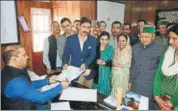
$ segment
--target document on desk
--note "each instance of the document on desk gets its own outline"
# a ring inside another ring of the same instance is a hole
[[[144,96],[141,96],[141,98],[139,108],[138,110],[148,110],[149,109],[148,105],[149,107],[149,98]]]
[[[66,79],[70,82],[80,76],[80,75],[85,71],[80,69],[80,68],[72,66],[68,66],[67,69],[63,70],[62,72],[58,77],[58,79],[59,81],[66,80]]]
[[[44,78],[48,75],[38,76],[35,72],[28,70],[28,73],[30,77],[31,81],[41,80],[46,79]]]
[[[116,99],[111,95],[106,98],[104,100],[105,103],[114,107],[116,107]]]
[[[51,110],[71,110],[69,103],[70,102],[59,102],[55,103],[51,103]]]
[[[70,87],[62,91],[62,93],[59,99],[62,100],[76,101],[80,101],[93,102],[97,102],[97,93],[96,89],[86,89],[80,88]]]

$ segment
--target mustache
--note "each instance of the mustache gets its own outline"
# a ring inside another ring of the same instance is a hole
[[[85,31],[81,32],[86,34],[89,33]]]

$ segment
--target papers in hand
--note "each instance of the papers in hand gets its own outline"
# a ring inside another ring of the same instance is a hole
[[[72,66],[68,66],[67,69],[63,70],[61,74],[58,76],[57,80],[59,81],[66,80],[66,79],[70,82],[80,76],[80,75],[85,71],[80,69],[80,68]]]
[[[56,103],[51,103],[51,110],[70,110],[71,109],[69,103],[70,102],[58,102]]]
[[[64,90],[63,91],[59,99],[62,100],[79,101],[83,101],[92,102],[97,102],[97,91],[94,89],[86,89],[80,88],[70,87]]]

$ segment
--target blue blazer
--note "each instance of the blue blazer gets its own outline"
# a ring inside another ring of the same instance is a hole
[[[96,40],[93,36],[89,35],[87,35],[87,39],[84,43],[83,46],[83,50],[81,51],[78,35],[76,34],[69,36],[67,39],[64,50],[63,59],[63,64],[69,64],[69,60],[71,55],[71,60],[70,65],[78,67],[80,67],[80,65],[84,63],[87,67],[92,63],[95,58],[96,54]]]

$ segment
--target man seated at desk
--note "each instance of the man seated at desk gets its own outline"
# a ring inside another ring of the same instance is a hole
[[[2,105],[2,110],[27,110],[36,109],[36,106],[42,104],[49,101],[55,97],[65,88],[69,85],[67,81],[62,81],[61,84],[45,92],[41,92],[37,89],[45,85],[57,82],[54,75],[47,79],[36,81],[31,81],[27,71],[26,69],[28,56],[27,57],[26,52],[24,48],[20,46],[8,46],[5,50],[3,54],[3,59],[5,63],[5,66],[1,73],[2,73],[1,78],[1,88],[2,86],[1,95],[2,99],[1,107]]]

